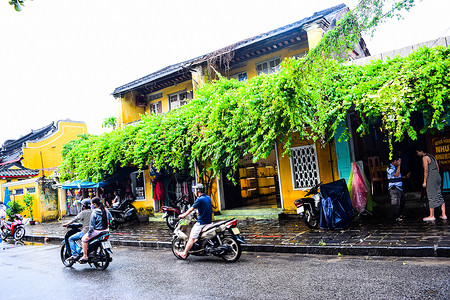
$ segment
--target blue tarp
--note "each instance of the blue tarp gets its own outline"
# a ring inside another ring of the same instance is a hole
[[[97,183],[86,181],[81,182],[79,179],[68,184],[62,185],[62,189],[69,189],[90,188],[97,188],[106,186],[111,184],[118,180],[122,179],[126,177],[132,172],[136,171],[139,169],[132,167],[127,167],[122,169],[118,172],[113,175],[109,178],[104,181],[99,182]]]
[[[105,186],[109,184],[106,181],[97,183],[86,181],[81,182],[79,179],[68,184],[62,186],[62,189],[70,189],[89,188],[97,188]]]
[[[6,187],[5,190],[4,200],[3,203],[4,201],[4,205],[8,206],[7,204],[10,200],[10,193],[8,187]]]
[[[341,179],[330,183],[321,185],[320,190],[323,197],[322,201],[320,221],[320,227],[326,229],[343,229],[349,225],[353,218],[353,208],[351,202],[350,197],[345,179]]]

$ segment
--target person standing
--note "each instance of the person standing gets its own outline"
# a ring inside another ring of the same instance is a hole
[[[210,197],[205,194],[205,190],[203,184],[200,183],[192,187],[195,189],[195,194],[198,198],[194,202],[193,206],[184,213],[178,216],[180,219],[184,218],[195,210],[196,208],[198,212],[198,219],[191,231],[189,239],[183,252],[177,252],[178,256],[184,259],[186,258],[189,251],[192,247],[199,237],[202,231],[203,227],[207,225],[212,223],[212,202]]]
[[[401,167],[402,159],[397,157],[392,159],[390,164],[388,168],[387,167],[388,188],[390,194],[391,202],[394,208],[394,216],[396,221],[400,222],[404,220],[403,212],[405,205],[405,199],[403,193],[403,186],[401,172]]]
[[[440,207],[441,209],[441,214],[440,218],[447,221],[447,217],[445,207],[445,202],[441,190],[441,184],[442,180],[439,171],[439,167],[438,163],[435,158],[431,155],[427,153],[422,149],[417,149],[416,152],[418,156],[422,158],[424,173],[423,187],[426,188],[429,204],[430,215],[422,220],[425,221],[435,221],[435,213],[434,215],[435,208]]]

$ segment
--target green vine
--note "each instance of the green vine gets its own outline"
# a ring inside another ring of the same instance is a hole
[[[195,98],[180,108],[162,115],[143,115],[141,122],[98,136],[84,136],[78,140],[70,142],[64,149],[61,170],[64,179],[102,180],[120,167],[131,165],[141,167],[152,164],[157,168],[189,169],[193,172],[195,164],[202,173],[216,176],[227,168],[229,177],[237,170],[240,159],[248,154],[253,156],[254,161],[268,157],[276,142],[284,143],[286,154],[291,144],[292,133],[297,132],[302,139],[319,140],[323,145],[333,138],[338,125],[343,123],[350,109],[363,116],[363,122],[357,130],[362,135],[367,133],[370,125],[380,118],[392,152],[393,142],[399,142],[407,135],[414,140],[418,135],[410,123],[410,117],[413,112],[423,112],[427,119],[422,132],[434,127],[441,129],[445,126],[450,97],[450,52],[448,48],[438,47],[431,49],[423,47],[406,57],[397,57],[384,62],[377,60],[363,66],[343,64],[340,58],[343,51],[359,40],[361,32],[370,29],[384,18],[398,15],[394,11],[411,8],[413,1],[397,1],[389,13],[383,12],[384,1],[360,1],[366,5],[370,2],[378,5],[378,9],[370,10],[359,8],[342,19],[333,30],[326,34],[321,43],[303,59],[285,59],[279,73],[255,77],[244,83],[221,77],[217,80],[206,84],[196,91]],[[347,129],[340,139],[349,138]]]

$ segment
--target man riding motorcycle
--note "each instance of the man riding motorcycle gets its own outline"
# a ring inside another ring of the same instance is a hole
[[[71,253],[71,257],[69,259],[75,260],[79,258],[81,254],[81,249],[77,249],[76,241],[79,240],[88,232],[91,214],[92,213],[90,199],[85,199],[81,201],[82,211],[78,215],[68,222],[62,225],[65,227],[72,223],[79,222],[83,224],[82,231],[81,231],[69,237],[69,244]]]
[[[177,252],[177,255],[184,259],[187,257],[187,254],[194,244],[198,239],[202,231],[203,227],[207,225],[212,223],[212,202],[210,197],[205,194],[205,189],[203,184],[199,183],[192,188],[196,191],[194,194],[198,197],[195,201],[192,207],[190,208],[184,213],[178,216],[180,219],[184,218],[195,210],[196,208],[198,212],[198,219],[191,231],[188,243],[186,245],[184,252]]]

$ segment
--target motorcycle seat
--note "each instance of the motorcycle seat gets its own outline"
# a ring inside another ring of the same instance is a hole
[[[226,223],[227,222],[229,221],[219,221],[221,222],[213,223],[209,224],[203,227],[202,232],[204,232],[208,230],[219,226]]]

